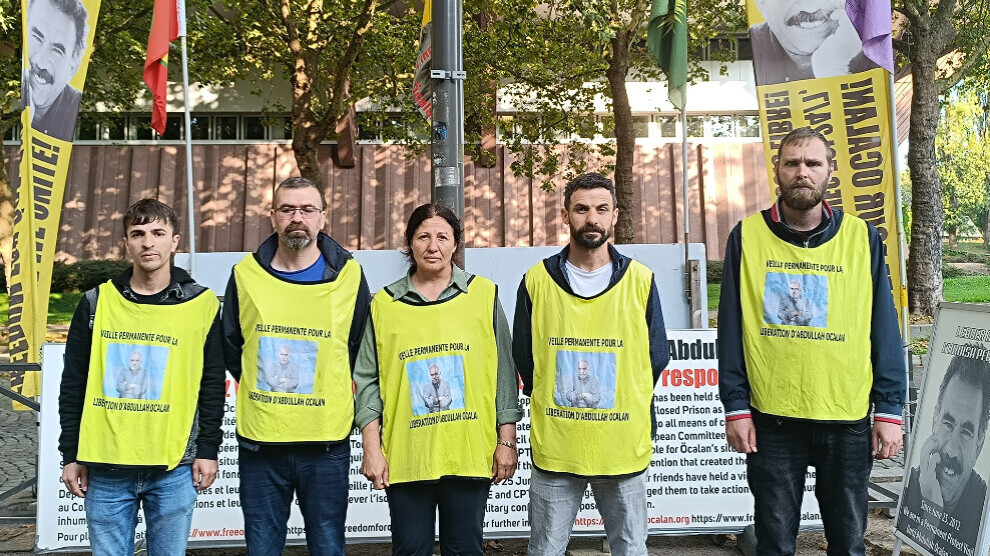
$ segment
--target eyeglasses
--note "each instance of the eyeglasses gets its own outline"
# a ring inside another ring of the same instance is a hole
[[[321,213],[323,209],[313,206],[308,205],[303,207],[283,206],[274,209],[275,213],[282,219],[291,219],[297,211],[305,219],[310,219],[316,217],[317,214]]]

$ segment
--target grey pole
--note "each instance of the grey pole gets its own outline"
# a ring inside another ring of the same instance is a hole
[[[432,202],[447,206],[463,221],[464,215],[464,130],[463,85],[466,75],[463,69],[462,40],[462,0],[435,0],[433,4],[432,21],[433,54],[431,76],[433,83],[433,98],[431,140],[432,148]]]

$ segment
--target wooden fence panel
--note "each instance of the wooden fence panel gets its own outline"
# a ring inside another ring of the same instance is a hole
[[[681,176],[688,171],[691,241],[706,243],[709,258],[720,259],[729,231],[743,217],[771,203],[761,142],[690,144],[688,168],[682,168],[680,144],[637,145],[634,164],[635,237],[642,243],[675,243],[683,240],[683,206]],[[150,196],[174,205],[180,217],[180,234],[187,236],[185,153],[181,145],[77,146],[73,149],[56,256],[63,260],[121,257],[122,217],[129,203]],[[317,154],[324,170],[329,233],[348,249],[394,249],[403,247],[405,222],[413,208],[430,199],[430,161],[428,151],[414,156],[401,146],[358,144],[353,168],[334,167],[331,161],[332,145],[322,145]],[[273,231],[268,214],[275,185],[298,171],[290,147],[279,144],[212,144],[193,146],[193,165],[197,204],[197,250],[202,251],[251,251]],[[556,190],[548,193],[541,188],[543,180],[514,176],[510,167],[515,157],[499,144],[491,167],[468,155],[465,164],[465,224],[467,246],[561,245],[568,231],[560,218],[564,181],[559,175],[552,180]],[[5,148],[12,182],[17,182],[17,147]],[[589,168],[598,168],[613,161],[592,151]],[[566,145],[551,147],[566,161],[572,154]],[[179,248],[186,250],[185,237]]]

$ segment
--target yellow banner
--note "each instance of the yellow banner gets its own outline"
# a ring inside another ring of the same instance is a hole
[[[876,62],[878,49],[871,48],[873,59],[866,55],[861,36],[876,36],[876,29],[856,29],[863,24],[862,17],[853,22],[848,12],[878,11],[868,3],[849,0],[804,0],[800,2],[780,2],[768,0],[746,0],[766,161],[773,195],[778,194],[773,168],[780,140],[794,128],[809,127],[823,133],[833,152],[833,176],[824,198],[831,206],[860,217],[877,228],[884,242],[887,271],[895,304],[899,314],[906,303],[906,292],[901,292],[900,253],[895,167],[896,147],[892,126],[889,73]]]
[[[831,206],[860,217],[877,228],[884,243],[888,274],[896,308],[900,314],[902,303],[900,288],[899,243],[897,233],[897,208],[893,159],[896,155],[891,129],[888,73],[881,68],[862,73],[757,87],[766,161],[774,195],[779,192],[775,184],[773,168],[780,140],[793,129],[807,126],[819,131],[826,137],[833,152],[834,172],[824,198]]]
[[[100,0],[22,0],[22,117],[21,162],[18,175],[12,180],[15,205],[8,330],[11,362],[39,362],[40,346],[45,339],[48,304],[58,227],[75,126],[93,42]],[[36,371],[12,377],[12,386],[24,396],[40,394],[40,378]]]

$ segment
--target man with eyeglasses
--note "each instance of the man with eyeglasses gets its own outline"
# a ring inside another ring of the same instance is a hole
[[[223,311],[224,353],[228,370],[240,384],[237,400],[237,435],[239,446],[240,496],[248,555],[282,554],[285,543],[290,509],[294,492],[304,519],[310,555],[344,555],[344,525],[348,500],[349,436],[353,423],[352,370],[369,311],[370,295],[362,269],[349,252],[322,231],[327,221],[323,198],[314,181],[295,176],[280,183],[275,190],[270,218],[275,231],[257,250],[235,266],[227,286]],[[299,370],[314,375],[311,394],[267,387],[265,373],[272,347],[290,345],[306,353],[314,353],[315,366]]]

